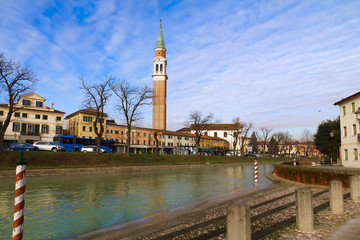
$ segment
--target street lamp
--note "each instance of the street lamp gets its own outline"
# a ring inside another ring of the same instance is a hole
[[[331,139],[333,139],[334,135],[334,132],[332,131],[331,130],[330,135]],[[330,159],[330,165],[332,165],[332,156]],[[334,140],[332,140],[332,141],[333,141]]]
[[[356,112],[355,110],[356,117],[359,122],[360,120],[360,106]]]

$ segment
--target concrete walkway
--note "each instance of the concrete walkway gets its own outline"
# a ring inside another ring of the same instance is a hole
[[[345,240],[355,240],[360,239],[360,215],[356,216],[352,219],[348,220],[345,224],[340,227],[331,234],[329,236],[327,239],[328,240],[340,240],[338,239]]]

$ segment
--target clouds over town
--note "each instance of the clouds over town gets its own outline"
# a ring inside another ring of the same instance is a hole
[[[113,0],[95,1],[16,1],[4,0],[0,13],[0,49],[6,56],[30,67],[36,72],[40,81],[35,92],[47,99],[47,106],[53,101],[56,108],[69,114],[81,108],[82,97],[78,85],[78,76],[82,76],[91,81],[99,81],[108,75],[127,80],[136,85],[152,85],[154,49],[159,28],[159,19],[163,19],[163,29],[168,61],[168,82],[167,117],[169,129],[174,130],[182,127],[190,112],[194,110],[213,113],[225,123],[238,116],[245,121],[252,121],[256,127],[269,127],[279,130],[288,130],[296,136],[303,128],[314,131],[322,120],[335,118],[338,114],[338,109],[333,103],[358,91],[360,82],[360,30],[360,2],[356,1],[184,1],[117,1]],[[151,127],[151,107],[144,109],[143,126]],[[106,110],[121,123],[121,117],[110,104]]]

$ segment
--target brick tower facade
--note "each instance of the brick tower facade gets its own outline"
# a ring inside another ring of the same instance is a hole
[[[166,65],[167,65],[165,45],[162,30],[162,26],[160,23],[160,28],[156,44],[155,51],[155,57],[153,61],[154,64],[152,77],[153,79],[153,112],[152,127],[153,129],[166,130],[166,104],[167,80],[168,78],[166,72]]]

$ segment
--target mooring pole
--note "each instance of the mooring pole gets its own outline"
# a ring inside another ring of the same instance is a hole
[[[25,188],[26,176],[25,178],[27,160],[23,157],[23,151],[21,151],[21,153],[20,157],[16,162],[16,173],[15,194],[14,215],[13,230],[12,239],[15,240],[21,240],[23,237],[23,230],[24,216],[25,194]]]
[[[258,175],[257,164],[257,160],[254,160],[254,181],[256,185],[258,182]]]

